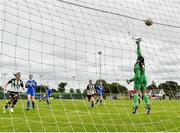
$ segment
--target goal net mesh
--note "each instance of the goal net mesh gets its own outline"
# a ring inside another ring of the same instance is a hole
[[[28,80],[29,73],[33,74],[35,79],[39,85],[49,84],[50,87],[57,89],[60,82],[67,83],[66,90],[67,94],[72,87],[75,91],[79,88],[82,93],[91,78],[94,83],[101,78],[110,84],[116,82],[126,87],[130,90],[133,89],[133,85],[127,85],[126,80],[134,76],[133,68],[137,57],[135,39],[139,37],[143,39],[140,46],[146,63],[146,74],[148,78],[148,86],[153,80],[158,84],[171,80],[179,83],[180,75],[180,37],[180,15],[180,1],[176,0],[145,0],[138,0],[134,1],[126,0],[104,0],[100,1],[96,0],[30,0],[1,0],[0,3],[0,39],[0,60],[1,86],[3,87],[5,83],[13,77],[13,73],[20,71],[24,82]],[[164,101],[152,100],[152,115],[146,116],[143,101],[137,115],[132,115],[132,101],[125,95],[121,94],[120,99],[115,101],[111,99],[115,94],[107,94],[107,99],[103,101],[103,107],[97,105],[92,109],[86,99],[76,100],[70,92],[72,99],[63,99],[60,92],[57,92],[57,99],[51,99],[52,104],[48,106],[45,102],[39,102],[36,99],[36,110],[25,111],[26,107],[26,100],[21,98],[14,109],[15,113],[0,114],[0,131],[84,131],[94,131],[98,132],[103,131],[109,132],[128,131],[176,131],[180,130],[179,113],[179,102],[166,100]],[[153,26],[146,26],[143,21],[150,17],[153,21]],[[3,107],[8,100],[4,94],[4,100],[0,101],[0,107]],[[99,52],[103,53],[100,56]]]

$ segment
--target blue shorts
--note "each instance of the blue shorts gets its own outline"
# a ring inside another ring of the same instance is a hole
[[[34,96],[35,96],[35,92],[33,91],[27,91],[27,95]]]
[[[98,96],[103,96],[103,94],[102,93],[98,93]]]

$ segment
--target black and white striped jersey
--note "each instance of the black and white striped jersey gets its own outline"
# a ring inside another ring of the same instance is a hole
[[[17,92],[20,92],[21,91],[20,88],[21,86],[23,89],[24,85],[22,80],[19,80],[19,81],[14,78],[10,80],[9,79],[8,84],[11,84],[11,88],[7,91]]]
[[[94,84],[88,84],[87,89],[87,95],[91,95],[96,93],[96,85]]]

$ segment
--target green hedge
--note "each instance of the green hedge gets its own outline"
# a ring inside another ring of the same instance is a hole
[[[85,99],[85,94],[83,93],[60,93],[60,98],[63,99]]]
[[[1,91],[0,94],[0,99],[4,99],[4,95]]]
[[[86,95],[83,93],[59,93],[55,92],[57,93],[52,93],[51,97],[53,97],[55,99],[61,99],[59,98],[64,99],[85,99]],[[22,99],[26,99],[27,98],[26,94],[20,94],[20,98]],[[4,94],[0,92],[0,99],[4,99]],[[38,100],[39,96],[39,93],[36,93],[36,97]],[[10,97],[9,96],[8,92],[6,95],[6,98]],[[43,93],[43,97],[45,94],[46,93]]]
[[[53,97],[55,99],[61,99],[59,98],[64,99],[85,99],[85,95],[86,96],[84,93],[61,93],[55,92],[57,93],[52,93],[51,97]],[[39,93],[37,93],[36,96],[37,99],[39,97]]]
[[[24,94],[20,94],[20,98],[22,99],[26,99],[27,97],[28,96]],[[4,99],[4,93],[0,92],[0,99]],[[8,94],[10,93],[6,93],[5,96],[5,98],[9,98],[10,95]]]

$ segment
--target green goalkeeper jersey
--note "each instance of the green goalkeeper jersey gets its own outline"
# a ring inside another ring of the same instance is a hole
[[[134,81],[140,80],[141,70],[140,72],[140,67],[138,63],[137,62],[134,66]]]
[[[140,76],[141,72],[140,68],[139,63],[136,63],[134,66],[134,79],[133,77],[134,84],[134,88],[137,89],[141,89],[141,85],[142,87],[141,82]]]

